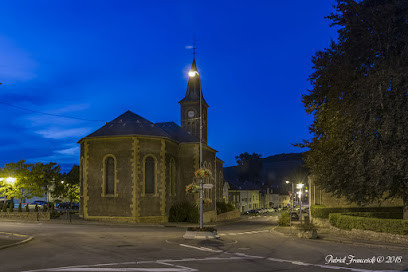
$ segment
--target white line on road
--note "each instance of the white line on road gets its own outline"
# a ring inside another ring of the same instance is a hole
[[[224,251],[221,250],[216,250],[209,248],[201,247],[197,247],[189,245],[184,244],[180,244],[180,246],[186,247],[188,248],[192,248],[197,250],[206,251],[219,253]]]
[[[261,230],[257,231],[250,231],[246,232],[234,233],[223,233],[217,234],[220,236],[232,236],[239,235],[250,234],[254,234],[263,233],[270,232],[270,230]]]
[[[268,257],[250,255],[243,253],[235,253],[223,251],[218,251],[226,254],[230,254],[238,256],[243,257],[246,259],[263,259],[275,262],[281,262],[290,263],[294,265],[303,266],[311,266],[328,269],[339,270],[344,269],[342,270],[347,270],[355,272],[395,272],[395,270],[377,270],[359,269],[355,268],[338,266],[324,265],[315,264],[298,261],[288,260],[276,258],[266,258]],[[192,246],[184,245],[190,248],[206,251],[210,251],[212,249],[206,248],[202,248]],[[202,250],[205,249],[207,250]]]
[[[104,271],[115,272],[132,271],[153,272],[173,272],[190,271],[194,271],[190,269],[186,270],[187,269],[172,268],[68,268],[60,269],[56,268],[58,269],[45,270],[47,271],[62,272],[69,272],[67,271],[74,272],[85,272]]]

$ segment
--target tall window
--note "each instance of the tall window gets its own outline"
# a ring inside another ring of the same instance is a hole
[[[114,158],[112,157],[107,157],[105,161],[105,194],[109,195],[109,194],[113,195],[114,193],[115,175],[114,170],[115,172]]]
[[[154,194],[155,192],[155,161],[153,157],[150,156],[145,159],[145,193],[148,194]]]

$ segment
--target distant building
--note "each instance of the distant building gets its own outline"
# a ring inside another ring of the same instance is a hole
[[[272,190],[273,189],[267,188],[260,192],[260,208],[266,208],[264,209],[275,208],[279,208],[279,194],[274,194]]]
[[[81,147],[80,158],[80,176],[81,182],[80,213],[85,219],[114,219],[139,222],[162,222],[167,221],[169,209],[175,202],[194,197],[185,193],[185,186],[195,180],[194,173],[199,167],[199,156],[200,114],[202,114],[203,134],[203,166],[210,169],[212,173],[212,177],[204,182],[214,184],[213,189],[205,189],[205,197],[211,199],[211,205],[206,206],[206,210],[215,210],[215,202],[222,200],[223,184],[223,163],[216,155],[217,151],[207,145],[207,111],[208,105],[202,95],[200,77],[197,72],[194,77],[189,78],[186,94],[184,98],[179,102],[181,107],[181,127],[173,122],[153,123],[129,110],[115,119],[79,141]],[[196,73],[197,67],[194,59],[190,70]],[[203,105],[200,110],[200,97]]]
[[[291,204],[291,200],[289,195],[279,195],[279,207],[281,208],[289,206]]]
[[[254,184],[248,183],[232,182],[228,182],[229,186],[228,194],[229,202],[234,204],[236,208],[240,210],[241,212],[245,212],[249,210],[258,209],[260,208],[260,194],[259,196],[260,190]]]

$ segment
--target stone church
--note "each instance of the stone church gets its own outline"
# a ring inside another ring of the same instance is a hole
[[[79,140],[80,148],[80,170],[81,182],[80,215],[86,219],[95,219],[118,220],[138,222],[167,222],[169,210],[175,202],[188,199],[194,202],[194,196],[185,193],[185,186],[195,181],[194,172],[199,169],[200,131],[200,113],[202,114],[203,166],[211,170],[212,176],[205,182],[214,184],[213,189],[205,189],[204,196],[207,200],[205,210],[215,210],[215,203],[222,200],[223,178],[223,162],[216,155],[217,151],[207,145],[207,113],[208,105],[202,95],[200,77],[198,73],[195,60],[193,60],[185,97],[179,102],[181,113],[181,127],[173,122],[153,123],[129,110],[89,135]],[[202,108],[200,112],[200,92]]]

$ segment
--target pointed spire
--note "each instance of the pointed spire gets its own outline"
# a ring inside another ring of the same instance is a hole
[[[178,103],[183,102],[190,101],[188,102],[198,101],[200,100],[200,96],[201,82],[196,63],[195,58],[193,58],[193,60],[190,71],[189,72],[189,78],[185,97]],[[203,104],[208,106],[208,105],[204,99],[203,94],[201,89],[201,96]]]

